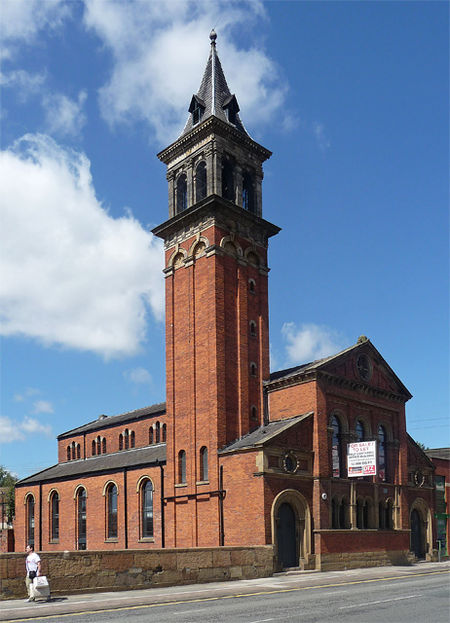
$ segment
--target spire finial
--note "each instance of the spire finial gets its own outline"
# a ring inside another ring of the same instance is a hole
[[[209,37],[211,41],[211,45],[214,45],[215,47],[216,38],[217,40],[217,35],[214,29],[212,29],[210,33]]]

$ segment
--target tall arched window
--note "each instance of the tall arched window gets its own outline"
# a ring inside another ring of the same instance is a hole
[[[167,440],[167,427],[165,423],[162,426],[162,442],[164,442],[164,444]]]
[[[357,439],[357,442],[361,442],[365,440],[365,435],[364,426],[361,420],[357,420],[356,424],[355,429]]]
[[[187,209],[187,178],[185,174],[181,174],[178,178],[176,188],[176,200],[177,214]]]
[[[119,450],[122,450],[123,448],[123,435],[121,432],[119,435]]]
[[[100,455],[101,453],[101,440],[100,436],[97,436],[97,441],[96,439],[97,447],[97,454]]]
[[[106,453],[106,438],[103,438],[102,441],[102,453]]]
[[[148,478],[141,484],[141,538],[148,538],[153,537],[153,487],[152,483]]]
[[[156,443],[160,443],[160,423],[161,422],[157,421],[155,427],[155,431]]]
[[[186,453],[184,450],[180,450],[178,454],[178,483],[182,484],[186,483]]]
[[[75,442],[72,442],[71,448],[72,448],[71,456],[72,460],[75,460],[76,456],[76,446]]]
[[[206,447],[202,447],[200,450],[200,480],[203,481],[207,481],[208,479],[208,451]]]
[[[77,444],[76,451],[76,458],[79,459],[81,458],[81,448],[80,444]]]
[[[258,412],[257,407],[253,405],[250,410],[250,417],[252,421],[257,421],[258,419]]]
[[[206,197],[207,191],[207,173],[206,166],[205,162],[200,162],[196,169],[195,182],[196,202],[200,201]]]
[[[35,503],[33,495],[29,494],[26,500],[26,533],[27,543],[34,546],[35,542]]]
[[[117,506],[118,499],[118,495],[117,488],[115,484],[111,483],[108,487],[106,496],[107,514],[107,538],[117,538],[118,534],[118,504]]]
[[[379,425],[378,430],[378,472],[380,480],[385,481],[387,480],[387,475],[386,452],[386,433],[385,428],[381,425]]]
[[[336,416],[333,416],[331,421],[332,435],[332,473],[333,477],[339,478],[341,476],[342,468],[342,458],[341,435],[341,426],[340,422]]]
[[[233,165],[231,161],[227,159],[225,159],[222,166],[222,197],[229,200],[233,201],[235,200],[234,187],[234,178]]]
[[[133,431],[131,431],[130,436],[130,447],[133,448],[135,447],[135,432]]]
[[[91,451],[92,449],[92,455],[96,455],[96,441],[94,440],[92,440],[92,446]]]
[[[257,335],[257,326],[255,321],[251,320],[249,324],[250,332],[250,336],[252,337],[256,337]]]
[[[129,449],[129,432],[127,428],[124,432],[124,444],[125,450]]]
[[[370,508],[368,500],[364,500],[360,498],[357,501],[357,529],[365,529],[369,528],[369,516]]]
[[[256,212],[255,200],[254,191],[254,186],[252,176],[247,171],[243,176],[242,198],[242,202],[243,208],[247,210],[252,213]]]
[[[50,500],[50,541],[57,541],[59,538],[59,496],[56,491],[52,493]]]
[[[76,506],[77,528],[77,550],[86,550],[87,546],[87,534],[86,511],[87,504],[86,503],[87,496],[86,495],[86,491],[82,486],[77,490],[76,499]]]
[[[154,442],[154,433],[153,428],[151,425],[149,428],[149,444],[153,444]]]
[[[71,459],[71,449],[70,444],[67,448],[67,461],[70,461]]]

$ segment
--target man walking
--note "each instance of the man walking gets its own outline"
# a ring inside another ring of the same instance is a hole
[[[26,576],[25,581],[28,595],[28,599],[26,601],[30,602],[35,601],[35,597],[33,595],[33,581],[35,577],[40,575],[41,571],[41,560],[38,554],[34,550],[34,546],[30,544],[26,547],[27,556],[26,561]]]

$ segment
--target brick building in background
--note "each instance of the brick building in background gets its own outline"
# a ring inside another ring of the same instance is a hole
[[[262,218],[262,164],[272,154],[249,136],[240,118],[237,99],[228,88],[217,53],[213,31],[209,58],[198,93],[191,98],[188,121],[180,138],[158,155],[166,165],[169,188],[169,219],[153,231],[165,244],[166,310],[166,403],[119,415],[101,418],[58,436],[58,464],[19,482],[16,491],[16,550],[21,551],[30,540],[38,550],[113,549],[273,544],[278,566],[323,569],[405,561],[412,551],[418,558],[430,558],[433,549],[434,469],[429,459],[406,433],[405,404],[412,396],[367,337],[332,357],[269,374],[267,241],[281,230]],[[375,441],[376,473],[353,478],[347,472],[347,444]]]
[[[436,497],[435,506],[435,513],[437,540],[440,541],[441,555],[448,555],[449,551],[450,527],[449,523],[450,511],[450,448],[437,448],[435,449],[429,449],[425,451],[435,468],[435,493]]]

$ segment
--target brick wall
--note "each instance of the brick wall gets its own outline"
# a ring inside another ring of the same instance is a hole
[[[146,552],[133,550],[111,552],[97,551],[81,552],[41,553],[43,575],[48,575],[52,595],[61,595],[80,592],[90,592],[149,588],[157,586],[163,586],[266,577],[273,574],[273,550],[271,546],[264,547],[237,547],[151,550]],[[0,559],[0,599],[22,598],[26,595],[24,579],[25,573],[25,554],[1,554]]]

